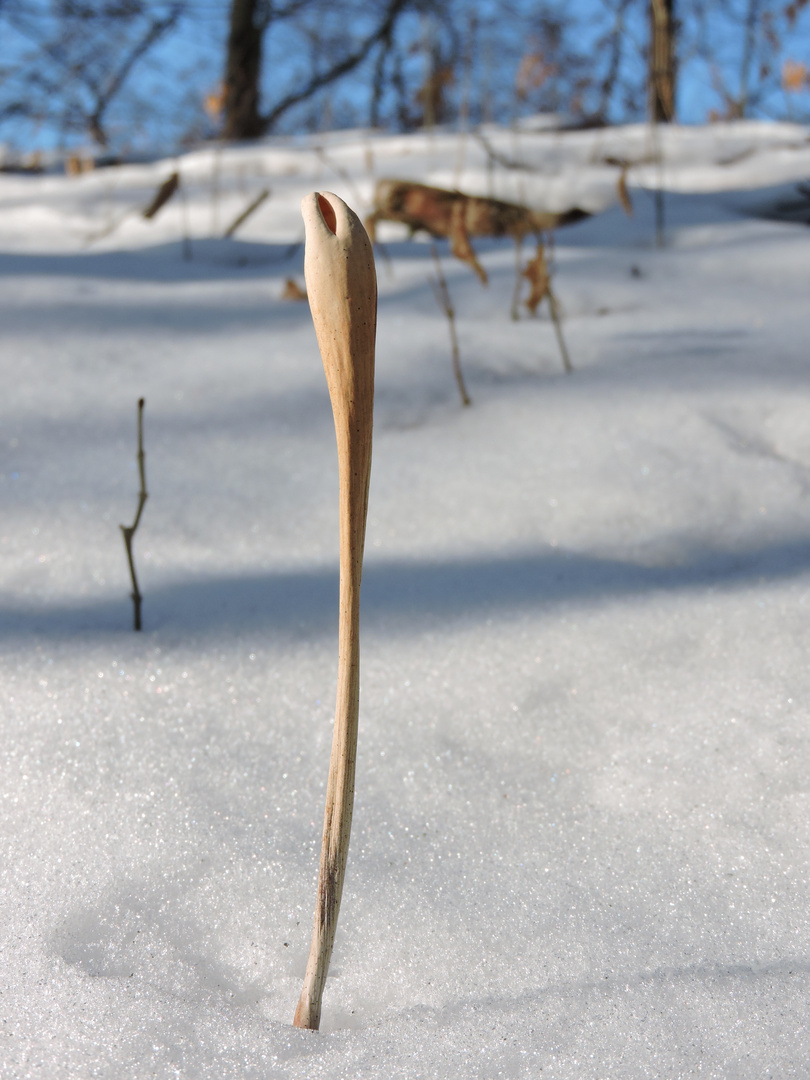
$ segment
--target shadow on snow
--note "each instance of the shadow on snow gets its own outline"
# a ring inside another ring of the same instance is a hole
[[[791,578],[810,571],[810,539],[798,539],[738,553],[696,548],[675,565],[647,566],[629,561],[556,550],[430,562],[406,561],[369,561],[364,572],[362,609],[365,628],[386,633],[429,631],[441,623],[523,613],[567,603],[596,603],[624,597],[718,588],[731,589]],[[251,630],[298,639],[335,633],[337,620],[338,574],[332,566],[305,570],[277,571],[241,576],[199,577],[153,585],[143,581],[145,629],[193,635]],[[131,629],[131,604],[124,594],[120,598],[33,605],[0,603],[0,637],[29,633],[56,637]]]

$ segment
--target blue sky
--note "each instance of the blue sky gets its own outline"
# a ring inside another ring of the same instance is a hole
[[[229,4],[215,0],[189,0],[189,15],[133,70],[123,94],[109,115],[114,148],[170,150],[183,138],[190,142],[213,133],[202,106],[206,95],[216,88],[222,74]],[[738,92],[744,43],[743,22],[750,0],[708,0],[702,20],[700,0],[681,0],[680,73],[678,91],[678,118],[687,124],[704,122],[712,110],[723,113],[723,88],[732,95]],[[539,47],[530,26],[541,6],[529,0],[511,0],[511,4],[486,0],[454,0],[452,26],[462,43],[474,11],[478,19],[473,76],[473,104],[486,94],[493,113],[502,120],[543,106],[542,94],[521,104],[514,97],[514,76],[522,55]],[[307,49],[320,31],[323,51],[341,30],[342,10],[324,3],[307,36],[281,25],[273,27],[266,40],[263,91],[268,104],[305,78],[311,62]],[[773,23],[784,40],[772,56],[771,89],[752,111],[752,116],[810,119],[810,85],[801,93],[786,95],[779,87],[778,73],[785,58],[810,64],[810,4],[789,31],[780,6],[759,3],[779,16]],[[287,131],[315,125],[365,123],[368,117],[369,66],[286,118]],[[595,72],[603,58],[595,44],[612,23],[610,8],[621,0],[572,0],[567,4],[546,5],[546,10],[562,12],[575,20],[567,39],[581,73]],[[13,72],[33,49],[32,40],[12,31],[6,12],[15,8],[24,10],[32,27],[46,27],[48,0],[7,0],[0,10],[0,100],[13,89]],[[66,113],[53,110],[50,119],[36,124],[18,117],[0,123],[0,141],[11,141],[22,149],[89,142],[83,134],[62,135],[58,118]],[[641,84],[647,30],[644,0],[634,0],[627,9],[623,77],[628,86]],[[401,28],[412,47],[405,50],[404,71],[414,93],[424,69],[425,20],[409,15]],[[354,18],[360,24],[369,18],[361,0],[347,0],[356,5]],[[53,105],[54,94],[43,93],[43,111]],[[755,77],[760,58],[754,56],[750,71]],[[610,119],[623,119],[622,108],[616,107]],[[517,14],[514,21],[505,18],[507,9]],[[451,93],[460,93],[459,76]]]

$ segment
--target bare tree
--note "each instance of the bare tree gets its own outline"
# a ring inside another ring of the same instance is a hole
[[[439,123],[473,127],[488,120],[504,123],[535,112],[555,112],[578,123],[624,122],[648,115],[665,122],[675,116],[677,79],[690,74],[692,110],[703,87],[708,118],[754,116],[803,118],[810,114],[806,45],[810,0],[533,0],[341,0],[117,0],[0,0],[0,122],[4,141],[70,144],[83,137],[113,149],[191,144],[219,132],[232,139],[253,138],[272,130],[311,130],[364,123],[401,130]]]
[[[261,0],[232,0],[226,55],[223,137],[231,139],[251,139],[260,136],[265,131],[259,109],[263,38],[271,22],[288,20],[303,7],[307,0],[293,0],[280,8]]]
[[[629,117],[640,118],[644,113],[644,82],[638,61],[640,47],[645,48],[644,18],[649,0],[601,0],[589,6],[587,15],[576,5],[547,4],[539,6],[522,18],[522,5],[512,4],[512,25],[497,29],[504,41],[499,50],[501,55],[517,47],[520,51],[508,61],[515,66],[513,109],[556,113],[582,124],[602,124]]]
[[[138,64],[169,31],[177,25],[185,9],[185,0],[6,0],[2,7],[6,35],[14,37],[17,44],[14,60],[4,68],[0,82],[0,120],[14,117],[38,124],[51,123],[64,135],[87,134],[103,149],[109,146],[108,114]]]
[[[332,35],[328,49],[320,50],[320,59],[303,77],[297,77],[287,91],[280,94],[263,114],[260,110],[260,87],[263,63],[263,45],[265,37],[275,25],[308,15],[315,18],[315,28],[309,28],[309,42],[318,42],[317,22],[329,14],[324,5],[313,0],[291,0],[286,4],[277,6],[270,0],[232,0],[230,26],[226,59],[224,136],[234,139],[251,139],[272,130],[288,112],[358,68],[378,46],[389,50],[399,16],[415,4],[415,0],[388,0],[371,8],[372,17],[364,19],[368,29],[359,34],[347,33],[347,12],[343,12],[344,33]],[[308,28],[301,27],[305,37]]]

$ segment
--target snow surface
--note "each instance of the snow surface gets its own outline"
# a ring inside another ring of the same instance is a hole
[[[194,152],[180,159],[68,177],[0,175],[0,417],[3,863],[0,879],[0,1077],[254,1078],[795,1077],[808,1071],[810,730],[810,391],[807,229],[750,216],[810,175],[808,131],[784,125],[739,124],[663,132],[664,169],[649,163],[649,133],[642,127],[597,132],[485,131],[500,156],[531,168],[492,164],[474,136],[373,136],[362,132]],[[461,409],[450,370],[447,326],[432,294],[430,248],[383,227],[374,457],[364,592],[361,725],[354,829],[338,935],[319,1034],[290,1026],[309,946],[336,675],[337,479],[331,411],[307,305],[280,299],[286,277],[302,282],[300,196],[313,189],[333,190],[364,211],[378,176],[413,176],[559,209],[576,204],[606,212],[557,234],[554,277],[575,372],[564,376],[549,318],[508,320],[514,258],[510,243],[477,243],[492,284],[484,290],[467,267],[444,258],[473,407]],[[144,395],[149,498],[135,542],[146,631],[134,635],[120,524],[136,511],[135,417]],[[150,223],[137,214],[177,166],[185,189]],[[273,194],[230,242],[214,238],[265,185]],[[664,176],[668,247],[655,249],[651,188]],[[616,203],[617,168],[605,158],[631,159],[632,219]]]

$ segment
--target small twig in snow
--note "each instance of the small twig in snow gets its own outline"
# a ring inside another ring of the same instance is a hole
[[[138,402],[138,446],[137,459],[140,481],[139,500],[135,518],[131,526],[120,525],[124,540],[128,563],[132,580],[133,590],[131,595],[134,607],[134,631],[142,631],[141,612],[142,596],[139,589],[135,568],[132,544],[148,495],[146,488],[145,469],[145,456],[143,446],[143,413],[145,401],[142,397]]]
[[[190,233],[189,220],[188,205],[185,188],[178,182],[182,207],[182,229],[183,233],[182,246],[182,254],[184,261],[190,261],[192,258],[192,249]]]
[[[558,342],[564,366],[566,373],[572,373],[573,369],[562,333],[562,327],[557,300],[549,284],[548,293],[547,292],[551,316]]]
[[[455,325],[455,313],[435,242],[431,240],[431,250],[437,274],[437,279],[432,281],[437,302],[444,312],[448,320],[451,340],[453,369],[463,406],[472,405],[466,389],[461,368],[459,350]]]

